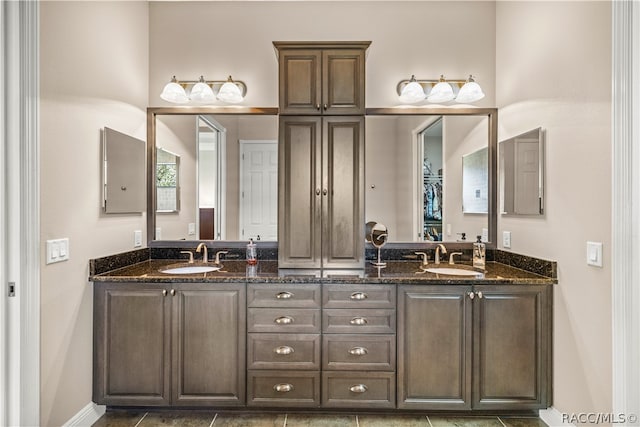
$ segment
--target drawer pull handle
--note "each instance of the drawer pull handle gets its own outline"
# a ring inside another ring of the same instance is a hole
[[[280,347],[276,347],[273,351],[275,351],[273,352],[279,355],[288,355],[294,353],[294,349],[292,347],[288,346],[278,346]]]
[[[357,384],[359,385],[354,385],[349,388],[350,391],[354,393],[363,393],[367,391],[367,386],[363,384]]]
[[[360,356],[366,355],[368,353],[368,349],[363,347],[354,347],[348,351],[351,355]]]
[[[279,317],[274,320],[276,324],[289,324],[293,323],[294,319],[292,317],[286,316],[282,316],[280,317]]]
[[[284,383],[280,384],[273,385],[275,386],[273,388],[276,392],[281,393],[286,393],[292,391],[293,391],[294,388],[292,384]]]
[[[366,293],[362,292],[355,292],[351,294],[350,297],[353,300],[363,300],[368,298],[368,296]]]
[[[276,298],[279,299],[290,299],[295,295],[292,293],[287,291],[283,291],[276,294]]]
[[[366,318],[362,317],[355,317],[350,320],[350,324],[355,325],[366,325],[368,322]]]

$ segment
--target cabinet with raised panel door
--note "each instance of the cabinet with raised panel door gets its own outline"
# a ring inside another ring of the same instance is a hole
[[[356,116],[330,117],[294,116],[281,116],[279,127],[279,219],[278,224],[279,268],[363,268],[364,261],[364,118]]]
[[[245,402],[245,364],[246,306],[244,284],[206,284],[188,283],[172,284],[118,283],[96,282],[94,286],[94,356],[93,401],[99,404],[122,406],[242,406]]]
[[[398,407],[402,409],[453,410],[514,410],[547,408],[551,403],[551,286],[518,285],[442,286],[413,286],[403,285],[398,287]]]
[[[279,106],[281,115],[320,115],[361,115],[365,113],[365,51],[371,42],[332,42],[328,43],[290,42],[274,42],[279,58]]]

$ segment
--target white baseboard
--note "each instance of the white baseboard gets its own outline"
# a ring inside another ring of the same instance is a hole
[[[550,408],[544,409],[539,411],[539,418],[544,422],[550,427],[571,426],[575,426],[569,423],[564,423],[563,420],[562,413],[553,407],[548,407]]]
[[[91,402],[65,423],[62,427],[90,427],[104,414],[106,410],[106,406],[98,405],[92,402]]]

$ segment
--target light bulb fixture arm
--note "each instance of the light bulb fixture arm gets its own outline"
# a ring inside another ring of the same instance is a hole
[[[415,79],[412,75],[412,79],[406,79],[402,80],[398,83],[396,87],[396,91],[399,96],[402,94],[402,89],[408,84],[413,81],[414,81],[421,85],[425,91],[425,93],[428,93],[432,86],[442,81],[462,87],[468,80],[454,79],[452,80],[448,79],[444,80],[440,79]]]

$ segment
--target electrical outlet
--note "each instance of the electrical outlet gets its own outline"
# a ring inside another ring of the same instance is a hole
[[[188,226],[188,235],[195,235],[195,223],[189,223]]]
[[[156,240],[160,240],[162,239],[161,235],[162,237],[161,227],[156,227],[155,232],[155,238]]]
[[[134,247],[141,247],[142,245],[142,231],[140,230],[135,230],[134,233]]]
[[[503,247],[509,249],[507,248],[511,248],[511,232],[509,231],[503,231]]]
[[[46,240],[46,264],[56,263],[58,262],[65,261],[69,259],[69,238],[64,238],[60,239]]]
[[[488,242],[489,238],[488,237],[488,229],[486,228],[482,228],[481,238],[482,242]]]
[[[447,236],[451,236],[452,232],[452,228],[450,223],[449,222],[446,226],[446,232]]]

